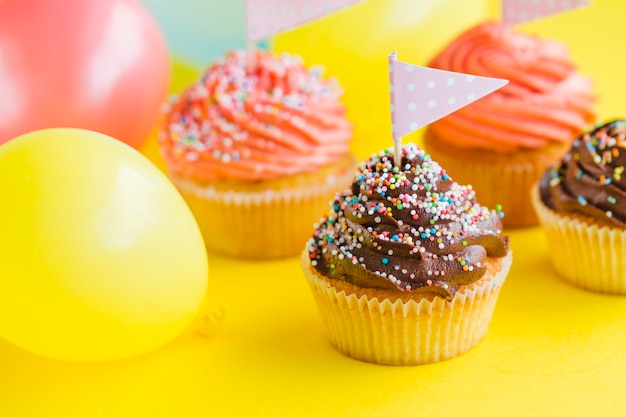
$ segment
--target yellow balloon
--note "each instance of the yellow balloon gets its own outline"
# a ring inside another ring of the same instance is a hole
[[[388,54],[397,50],[399,59],[420,65],[426,65],[431,58],[460,32],[489,17],[496,18],[494,2],[485,0],[462,1],[454,0],[368,0],[276,36],[272,48],[278,52],[289,52],[301,55],[307,65],[322,65],[326,70],[326,74],[337,78],[345,90],[344,101],[347,107],[348,117],[355,125],[355,132],[352,148],[353,152],[362,159],[392,144],[389,92]],[[415,134],[406,137],[405,142],[421,140],[421,135]]]
[[[204,244],[196,222],[181,196],[163,174],[141,154],[119,141],[95,132],[77,129],[45,129],[18,137],[0,146],[0,336],[26,350],[49,357],[75,361],[99,361],[125,358],[151,351],[176,337],[191,323],[205,295],[208,275],[208,266]]]

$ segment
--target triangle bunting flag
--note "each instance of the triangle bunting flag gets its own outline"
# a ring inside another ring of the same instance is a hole
[[[249,41],[257,41],[271,35],[294,27],[337,11],[348,6],[364,0],[250,0],[246,0],[247,34]]]
[[[579,7],[587,6],[591,3],[587,0],[501,0],[502,22],[505,24],[512,25],[538,19],[544,17]]]
[[[397,60],[397,55],[394,51],[389,57],[390,94],[393,136],[395,140],[445,116],[485,96],[507,84],[509,80],[479,76],[424,67],[415,65]]]

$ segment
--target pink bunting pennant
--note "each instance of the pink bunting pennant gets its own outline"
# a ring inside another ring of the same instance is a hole
[[[512,25],[541,18],[550,15],[558,13],[572,9],[589,5],[591,1],[585,0],[501,0],[502,20],[504,24]]]
[[[326,15],[364,0],[246,0],[247,34],[249,41],[257,41],[270,35],[293,27]]]
[[[394,140],[398,140],[403,136],[445,116],[485,96],[507,84],[508,80],[496,78],[485,77],[424,67],[415,65],[397,60],[397,53],[393,52],[389,56],[390,98],[391,102],[392,130]]]

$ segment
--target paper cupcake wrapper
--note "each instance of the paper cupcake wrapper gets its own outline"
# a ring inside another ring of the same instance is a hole
[[[592,291],[613,294],[626,294],[626,231],[595,224],[580,217],[557,213],[544,205],[539,196],[538,187],[535,186],[532,192],[532,200],[546,234],[550,253],[550,260],[558,274],[566,281],[578,287]]]
[[[436,139],[427,140],[427,150],[431,155],[448,173],[457,182],[463,184],[471,184],[481,205],[493,208],[498,204],[502,205],[505,215],[502,220],[505,228],[516,228],[533,226],[539,223],[531,201],[528,197],[532,188],[539,180],[542,175],[557,159],[552,160],[545,155],[535,155],[527,150],[528,159],[516,160],[509,158],[504,153],[500,160],[492,155],[481,160],[467,156],[461,149],[452,153],[438,147],[442,145],[433,145]]]
[[[311,266],[307,250],[302,254],[302,265],[332,345],[340,352],[355,359],[385,365],[417,365],[438,362],[455,357],[475,346],[487,332],[501,287],[509,270],[512,258],[511,252],[502,260],[501,269],[495,274],[481,280],[479,284],[458,293],[449,302],[438,296],[431,300],[422,297],[407,301],[372,298],[365,295],[348,294],[344,291],[338,291]]]
[[[353,170],[347,170],[343,174],[327,179],[321,179],[319,184],[307,187],[248,192],[244,191],[220,191],[209,185],[204,186],[174,175],[169,176],[181,193],[194,215],[202,233],[208,251],[250,259],[270,259],[297,255],[314,230],[314,225],[329,209],[329,203],[337,192],[349,187],[354,175]]]

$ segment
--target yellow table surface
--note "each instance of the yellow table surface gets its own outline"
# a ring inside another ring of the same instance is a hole
[[[268,262],[249,262],[210,255],[209,306],[226,312],[220,327],[208,337],[191,330],[168,345],[148,355],[122,361],[97,364],[66,363],[32,355],[0,340],[0,416],[96,416],[100,417],[217,416],[484,416],[611,416],[626,415],[623,397],[626,390],[626,297],[595,294],[576,289],[560,281],[550,266],[545,238],[540,227],[508,232],[515,259],[495,310],[489,333],[477,347],[457,358],[437,364],[414,367],[389,367],[363,363],[343,356],[330,347],[297,258]],[[346,81],[347,99],[358,133],[353,150],[361,157],[390,144],[385,133],[388,125],[386,85],[372,80],[371,101],[365,104],[367,75],[349,74],[348,64],[337,57],[347,55],[374,77],[385,77],[386,66],[379,71],[369,51],[385,56],[408,23],[401,21],[384,41],[376,42],[377,32],[366,28],[382,2],[374,0],[277,39],[276,49],[288,49],[299,44],[306,61],[328,57],[327,68]],[[603,100],[599,104],[601,118],[624,114],[623,52],[619,43],[626,35],[622,23],[625,7],[609,0],[596,0],[593,7],[545,22],[527,24],[524,28],[568,42],[584,70],[595,77]],[[405,36],[400,58],[417,62],[430,54],[452,34],[490,10],[470,8],[459,0],[461,9],[454,25],[430,43],[418,35],[410,40],[429,47],[412,54]],[[352,48],[340,42],[322,39],[323,48],[307,47],[316,28],[330,32],[350,22],[359,22],[346,37],[359,37],[369,45]],[[174,92],[197,74],[177,65]],[[152,138],[143,151],[162,167]],[[398,9],[379,17],[388,24]],[[424,19],[422,36],[435,26]],[[437,14],[434,1],[423,1]],[[392,4],[408,4],[408,0],[398,0]],[[373,107],[379,116],[369,117]]]
[[[546,242],[540,229],[510,232],[515,261],[500,296],[489,332],[479,345],[462,356],[437,364],[413,367],[391,367],[367,364],[343,356],[330,347],[297,258],[274,262],[250,262],[210,256],[210,305],[223,308],[226,314],[220,328],[210,338],[191,332],[153,353],[129,360],[99,364],[77,364],[43,359],[0,341],[0,416],[98,416],[107,417],[174,416],[341,416],[346,415],[391,416],[441,415],[450,416],[492,415],[497,416],[557,416],[626,415],[623,396],[626,391],[626,297],[591,294],[564,284],[555,275],[548,264]]]

